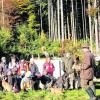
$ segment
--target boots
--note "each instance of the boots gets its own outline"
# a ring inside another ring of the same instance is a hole
[[[78,81],[75,81],[75,89],[78,89],[79,87]]]
[[[70,85],[69,89],[71,89],[72,91],[73,87],[73,80],[68,81],[71,83],[69,83]]]
[[[86,91],[90,97],[90,100],[96,100],[96,99],[95,95],[93,91],[90,87],[86,89]]]

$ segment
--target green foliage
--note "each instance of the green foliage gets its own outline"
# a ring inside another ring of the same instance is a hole
[[[65,52],[70,52],[74,55],[72,56],[79,56],[82,61],[82,55],[83,57],[82,53],[82,49],[81,49],[83,44],[89,44],[89,39],[85,40],[79,40],[74,42],[73,40],[65,40],[63,44],[64,46],[64,48],[63,48]],[[62,49],[61,48],[61,50],[62,50]]]
[[[20,16],[22,20],[22,23],[28,24],[27,25],[31,32],[32,30],[34,34],[34,30],[36,32],[37,29],[39,29],[39,22],[35,19],[38,17],[36,12],[38,11],[36,8],[35,2],[37,1],[33,0],[35,1],[25,0],[19,1],[21,0],[16,0],[16,2],[18,6],[17,6],[19,13]],[[24,21],[25,22],[23,22],[23,21]]]
[[[26,54],[32,51],[31,50],[30,48],[32,47],[32,44],[36,37],[36,33],[37,35],[36,31],[30,30],[30,28],[26,25],[21,25],[17,27],[17,32],[19,33],[18,40],[20,41],[17,42],[18,50],[19,52],[26,53]]]
[[[30,2],[29,0],[15,0],[16,6],[16,7],[21,8],[23,7],[21,6],[24,6]]]
[[[0,48],[3,50],[1,51],[5,50],[6,52],[7,48],[7,47],[12,39],[12,34],[9,29],[5,29],[3,28],[1,29],[0,30]]]
[[[47,39],[46,34],[42,31],[40,36],[39,37],[39,42],[40,46],[43,46],[47,41],[48,43]]]
[[[50,42],[49,48],[48,46],[47,48],[49,49],[47,49],[50,54],[52,55],[53,54],[57,56],[61,55],[60,54],[60,47],[61,49],[60,45],[60,41],[56,40],[57,41]]]
[[[37,35],[37,32],[34,30],[30,30],[30,29],[27,24],[22,24],[24,25],[19,25],[16,30],[17,30],[17,34],[18,32],[16,39],[17,42],[10,42],[13,41],[13,36],[11,32],[9,30],[5,29],[1,29],[0,32],[0,46],[1,50],[9,53],[16,52],[23,54],[24,56],[33,55],[31,54],[36,55],[43,55],[43,50],[41,49],[43,46],[47,49],[46,50],[50,55],[61,56],[62,50],[63,49],[65,50],[65,52],[73,52],[71,53],[75,56],[79,56],[81,60],[82,58],[82,53],[81,46],[86,43],[89,43],[89,39],[87,39],[87,41],[82,40],[78,41],[75,42],[75,43],[71,40],[65,40],[63,44],[64,46],[64,48],[62,48],[62,47],[61,43],[62,44],[59,40],[53,41],[49,41],[47,37],[46,32],[45,34],[42,30],[41,35]],[[95,48],[95,46],[93,43],[93,48]]]
[[[89,97],[84,90],[74,90],[70,91],[68,90],[61,94],[54,94],[48,91],[41,91],[43,90],[39,91],[31,91],[31,90],[27,93],[21,92],[16,94],[14,93],[6,93],[0,92],[0,100],[88,100],[89,98]],[[100,94],[100,90],[97,90],[96,93],[98,96]]]

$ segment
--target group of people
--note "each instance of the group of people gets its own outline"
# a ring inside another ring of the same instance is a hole
[[[12,86],[12,90],[16,92],[19,92],[21,90],[33,89],[37,89],[41,88],[39,86],[39,84],[41,80],[41,84],[45,85],[44,89],[45,87],[46,89],[46,84],[50,82],[53,77],[53,73],[55,69],[53,63],[51,63],[51,58],[49,57],[47,57],[45,62],[44,62],[43,66],[41,66],[43,71],[42,74],[40,73],[37,65],[35,64],[34,59],[35,58],[30,58],[30,61],[25,61],[27,60],[22,59],[18,62],[16,62],[16,58],[15,56],[11,56],[11,60],[7,65],[6,58],[4,57],[1,58],[0,69],[0,80],[2,84],[2,80],[6,80],[4,81],[6,82]],[[5,88],[4,86],[3,88]],[[1,87],[2,89],[2,86]]]
[[[75,59],[73,59],[73,56],[69,53],[65,54],[62,59],[63,61],[63,68],[64,72],[68,74],[69,79],[68,82],[69,80],[70,89],[73,89],[75,87],[77,89],[80,87],[86,90],[86,91],[90,97],[90,100],[97,100],[96,96],[95,87],[93,81],[94,76],[95,64],[95,60],[94,56],[91,52],[88,45],[83,45],[82,47],[83,55],[83,59],[81,63],[80,62],[79,57],[75,57]]]
[[[18,62],[16,62],[16,58],[15,56],[11,56],[11,60],[8,65],[6,62],[6,58],[4,57],[1,58],[0,69],[0,77],[2,82],[2,77],[4,78],[6,82],[7,82],[11,85],[13,90],[16,91],[31,89],[35,88],[39,89],[40,87],[39,83],[43,84],[45,89],[47,88],[47,84],[51,82],[52,82],[52,85],[50,86],[56,86],[56,84],[58,88],[70,89],[74,89],[74,88],[78,89],[80,87],[84,88],[90,97],[90,100],[96,100],[95,86],[94,86],[93,82],[94,72],[94,68],[95,64],[94,57],[89,48],[89,46],[86,46],[86,45],[82,47],[83,53],[84,56],[81,64],[79,57],[77,57],[73,58],[72,54],[68,52],[63,54],[62,61],[62,70],[64,71],[64,75],[61,76],[61,78],[55,79],[53,76],[54,70],[55,72],[55,67],[51,61],[50,57],[46,57],[46,61],[44,63],[42,67],[42,74],[40,73],[37,65],[35,64],[34,59],[35,58],[31,58],[30,61],[26,61],[23,59]],[[62,81],[59,81],[60,80]]]

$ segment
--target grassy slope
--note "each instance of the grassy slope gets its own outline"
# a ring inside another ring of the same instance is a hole
[[[61,95],[53,94],[49,92],[45,91],[30,91],[27,93],[25,93],[21,92],[16,94],[14,93],[2,93],[1,91],[0,96],[0,100],[88,100],[89,97],[88,96],[84,90],[75,90],[69,91],[70,90],[66,91],[62,94]],[[100,90],[98,90],[97,89],[96,94],[100,96]]]

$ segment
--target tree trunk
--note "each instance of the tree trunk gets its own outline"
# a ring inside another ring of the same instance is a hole
[[[99,11],[98,12],[98,36],[99,40],[98,38],[99,46],[100,48],[100,0],[98,0],[98,3],[97,1]]]
[[[73,0],[71,0],[72,11],[71,14],[71,22],[72,34],[72,39],[74,42],[75,45],[75,33],[76,35],[75,30],[75,25],[74,12],[74,7]]]
[[[4,16],[4,0],[1,1],[2,5],[1,7],[2,13],[2,27],[3,29],[5,24],[4,19],[5,19]]]
[[[54,24],[53,20],[54,22],[53,18],[54,20],[53,15],[54,11],[53,10],[53,3],[51,1],[51,40],[53,40],[53,38],[54,32],[53,34],[54,30],[53,32],[54,25],[52,24]]]
[[[61,39],[60,34],[60,2],[61,1],[57,0],[57,20],[58,24],[57,22],[58,26],[58,39],[60,40]]]
[[[51,18],[51,14],[50,11],[51,13],[50,8],[50,0],[48,0],[48,18],[49,30],[49,35],[48,33],[49,37],[49,41],[50,40],[51,34],[51,20],[50,22]]]
[[[40,15],[41,25],[40,25],[41,27],[40,32],[41,30],[40,34],[41,33],[43,29],[42,24],[42,12],[41,1],[40,2]]]
[[[70,34],[71,36],[70,31],[69,22],[68,15],[67,17],[67,25],[68,37],[69,41],[70,39]]]
[[[96,48],[96,53],[98,53],[99,49],[98,37],[98,33],[97,28],[98,28],[97,23],[97,15],[94,15],[94,19],[95,29],[95,36]],[[94,2],[94,8],[97,8],[96,4],[96,0]]]
[[[86,1],[84,0],[84,30],[86,38],[87,41],[88,38],[87,31],[87,27],[86,24],[87,26],[86,22],[87,24],[86,15],[86,9],[85,11],[86,7]]]
[[[83,32],[82,30],[83,36],[83,38],[85,38],[85,34],[84,23],[84,5],[83,4],[84,0],[81,0],[82,12],[82,26]]]
[[[64,41],[64,20],[63,17],[64,19],[63,12],[63,0],[61,0],[61,30],[62,42]]]
[[[57,19],[56,14],[57,16],[56,11],[56,10],[55,8],[54,15],[54,42],[57,38]]]
[[[91,25],[92,27],[91,21],[91,17],[92,16],[88,15],[89,19],[89,28],[90,40],[90,49],[92,53],[92,43],[93,45],[92,39],[93,33],[92,35]],[[91,8],[90,2],[89,0],[88,5],[88,9],[90,12],[90,6]]]

